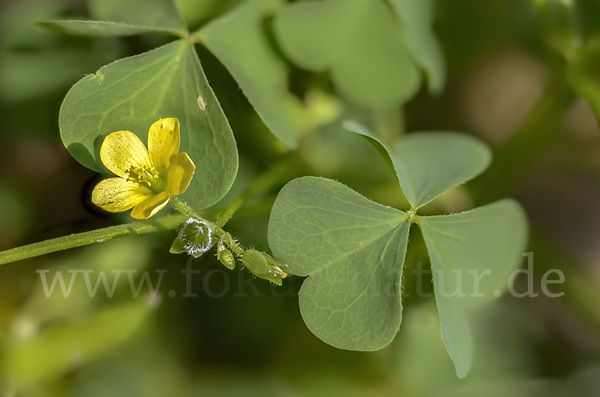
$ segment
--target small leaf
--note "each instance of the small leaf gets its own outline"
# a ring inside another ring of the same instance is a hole
[[[187,28],[173,1],[171,0],[89,0],[90,13],[95,20],[118,22],[140,26],[162,28],[170,31],[179,32],[185,32]]]
[[[407,135],[400,139],[393,147],[391,153],[399,181],[408,200],[414,208],[419,208],[428,203],[449,189],[466,182],[483,172],[488,166],[491,160],[491,152],[481,141],[463,134],[447,132],[420,132]]]
[[[293,180],[280,191],[272,210],[268,232],[269,244],[276,258],[286,263],[294,274],[309,276],[304,282],[299,294],[300,311],[306,324],[315,335],[327,343],[339,348],[364,351],[377,350],[389,344],[398,330],[401,320],[400,278],[408,239],[409,218],[404,212],[372,202],[349,188],[337,182],[322,178],[304,177]]]
[[[414,208],[419,208],[428,203],[449,189],[473,178],[487,168],[491,160],[491,152],[482,142],[464,134],[448,132],[418,132],[403,136],[390,150],[368,129],[355,121],[345,121],[343,127],[365,139],[377,152],[381,156],[397,177],[408,200]]]
[[[473,354],[472,337],[468,322],[470,312],[495,299],[506,289],[510,275],[520,264],[527,239],[527,220],[519,204],[511,200],[503,200],[492,204],[462,213],[444,216],[421,217],[419,222],[430,256],[433,275],[435,296],[445,344],[454,363],[459,377],[465,377],[472,366]]]
[[[82,20],[59,20],[55,21],[40,22],[40,25],[48,27],[63,33],[82,36],[101,37],[108,37],[129,36],[150,33],[164,33],[178,35],[178,31],[157,27],[149,27],[106,21]]]
[[[327,71],[339,91],[358,104],[373,108],[380,108],[405,102],[414,95],[420,84],[419,72],[413,62],[403,33],[391,13],[381,0],[328,0],[320,2],[306,2],[289,5],[278,14],[275,20],[276,37],[284,52],[292,61],[301,67],[313,71]]]
[[[236,175],[238,162],[236,145],[230,126],[204,74],[193,46],[185,41],[180,40],[142,54],[117,61],[102,68],[95,74],[84,77],[71,88],[62,105],[59,118],[59,124],[64,145],[81,164],[96,171],[106,172],[99,159],[99,150],[105,136],[118,130],[128,130],[137,134],[145,143],[150,125],[160,118],[177,117],[181,124],[181,151],[187,152],[196,166],[197,171],[190,186],[180,198],[196,209],[203,209],[215,203],[225,195],[231,186]],[[198,107],[197,100],[199,95],[203,96],[207,105],[206,113]]]
[[[282,8],[282,0],[250,0],[202,28],[199,33],[202,41],[211,52],[225,65],[236,80],[247,97],[265,123],[277,138],[290,148],[296,148],[300,135],[304,132],[303,111],[300,101],[288,91],[288,68],[272,47],[264,30],[264,20]]]
[[[440,46],[431,27],[434,15],[434,11],[435,5],[433,0],[391,0],[390,3],[406,30],[407,41],[416,62],[427,72],[429,91],[436,94],[442,90],[445,83],[446,75],[444,57]]]

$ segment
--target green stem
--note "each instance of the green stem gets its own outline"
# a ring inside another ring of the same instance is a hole
[[[241,247],[229,233],[224,231],[223,229],[219,228],[215,233],[223,242],[225,244],[240,258],[244,255],[245,249]]]
[[[182,217],[179,215],[170,215],[158,219],[152,222],[139,222],[126,224],[55,238],[15,248],[0,252],[0,265],[35,257],[55,252],[83,246],[93,244],[100,243],[132,235],[137,235],[172,229],[182,222]]]
[[[209,223],[211,223],[198,215],[196,213],[193,209],[183,202],[176,197],[172,196],[174,197],[171,197],[171,203],[181,214],[187,218],[195,218],[204,222]]]

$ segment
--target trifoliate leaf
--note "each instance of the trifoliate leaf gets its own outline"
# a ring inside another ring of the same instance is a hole
[[[408,239],[409,217],[404,212],[372,202],[349,188],[337,182],[323,178],[303,177],[292,181],[281,190],[273,207],[268,230],[269,244],[276,258],[286,263],[294,274],[308,276],[299,293],[300,310],[306,324],[317,337],[336,347],[353,350],[370,351],[384,347],[393,339],[400,325],[402,306],[400,295],[400,279]]]

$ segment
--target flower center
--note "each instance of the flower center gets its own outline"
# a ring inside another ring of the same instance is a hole
[[[159,193],[166,190],[167,185],[165,179],[161,178],[157,170],[153,167],[148,168],[140,167],[132,167],[128,172],[129,176],[126,180],[134,182],[147,187],[151,189],[155,193]]]

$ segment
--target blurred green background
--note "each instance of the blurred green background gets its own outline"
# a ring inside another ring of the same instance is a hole
[[[414,269],[428,265],[420,234],[412,234],[404,275],[405,317],[395,342],[374,354],[342,351],[322,343],[307,330],[299,314],[297,296],[302,280],[291,276],[278,288],[239,269],[229,272],[210,253],[197,260],[168,254],[174,231],[134,237],[6,265],[0,269],[0,393],[7,396],[222,396],[270,395],[285,396],[355,395],[412,396],[596,396],[600,387],[600,134],[594,113],[599,93],[600,3],[596,1],[508,0],[437,0],[434,27],[446,60],[447,83],[438,95],[431,95],[424,85],[406,105],[374,113],[337,97],[328,75],[292,67],[290,87],[319,117],[300,142],[297,172],[335,178],[376,201],[405,209],[407,204],[392,174],[366,142],[342,129],[341,122],[346,116],[369,121],[389,140],[406,131],[435,130],[465,131],[486,141],[496,152],[492,169],[468,185],[453,189],[425,208],[431,213],[460,211],[508,196],[519,199],[530,217],[535,291],[547,269],[558,269],[565,274],[565,283],[551,288],[565,294],[558,298],[505,296],[476,319],[476,357],[473,371],[466,379],[458,380],[442,342],[433,300],[417,297]],[[66,36],[34,24],[39,21],[88,15],[85,2],[61,0],[15,0],[0,3],[0,249],[116,224],[128,217],[104,214],[89,203],[89,193],[99,177],[76,162],[61,144],[57,123],[60,104],[70,86],[85,75],[120,57],[140,53],[167,41],[158,35],[113,39],[93,39]],[[219,207],[235,198],[257,174],[279,160],[284,150],[262,122],[225,68],[203,46],[196,46],[207,76],[234,130],[240,154],[240,170],[235,186]],[[244,245],[267,251],[266,232],[269,213],[276,192],[249,201],[226,227]],[[158,294],[151,296],[145,286],[135,298],[122,278],[112,297],[101,291],[90,299],[82,275],[87,271],[100,272],[129,271],[139,284],[144,270],[154,283],[162,276]],[[176,1],[192,30],[243,2],[235,0]],[[67,283],[76,268],[79,272],[70,297],[46,296],[40,278],[62,272]],[[518,278],[516,290],[525,290],[528,279]],[[579,8],[577,20],[568,10],[575,2]],[[198,272],[187,278],[183,272],[188,266]]]

